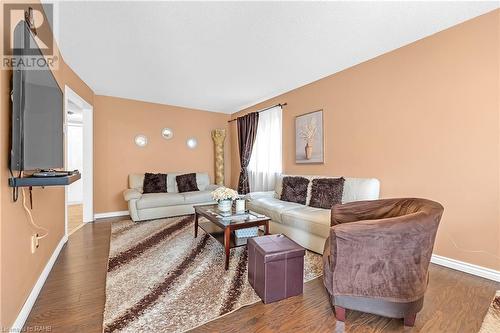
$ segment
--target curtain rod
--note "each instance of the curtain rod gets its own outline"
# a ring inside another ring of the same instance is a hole
[[[270,109],[278,106],[282,107],[287,105],[286,101],[285,103],[281,104],[281,103],[273,105],[269,107],[255,111],[253,112],[259,113]],[[237,120],[239,118],[234,118],[236,119],[229,120],[228,123],[232,122]]]

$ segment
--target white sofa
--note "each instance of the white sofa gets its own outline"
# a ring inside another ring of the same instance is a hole
[[[123,194],[125,199],[128,203],[130,215],[133,221],[140,221],[175,216],[190,214],[194,213],[193,205],[215,203],[212,198],[211,192],[219,186],[210,183],[210,179],[207,173],[196,173],[197,184],[199,191],[179,193],[175,177],[184,173],[167,173],[167,193],[152,193],[142,194],[143,190],[144,174],[129,174],[129,189],[125,190]]]
[[[329,235],[330,229],[330,209],[317,208],[308,206],[310,200],[312,179],[317,178],[337,178],[333,177],[301,175],[300,176],[310,179],[307,196],[306,205],[290,202],[280,200],[282,188],[282,179],[287,175],[279,175],[276,180],[275,190],[268,192],[255,192],[247,194],[248,206],[249,209],[258,213],[271,217],[270,230],[271,234],[281,233],[286,235],[304,247],[310,250],[322,254],[325,241]],[[380,183],[377,179],[371,178],[366,179],[362,178],[345,178],[342,203],[363,200],[374,200],[379,198]]]

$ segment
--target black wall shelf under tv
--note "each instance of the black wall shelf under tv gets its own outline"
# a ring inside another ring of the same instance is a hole
[[[31,176],[23,177],[9,178],[9,187],[25,187],[44,186],[42,187],[49,186],[63,186],[68,185],[76,181],[81,178],[81,173],[74,173],[67,176],[49,177],[35,177]]]

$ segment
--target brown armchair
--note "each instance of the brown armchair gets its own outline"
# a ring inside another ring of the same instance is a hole
[[[439,203],[424,199],[389,199],[355,202],[334,206],[331,211],[331,224],[330,235],[325,244],[323,257],[324,271],[323,278],[338,320],[345,321],[345,308],[393,318],[404,318],[405,326],[413,326],[417,314],[422,308],[424,295],[428,281],[428,268],[431,257],[437,230],[444,209]]]

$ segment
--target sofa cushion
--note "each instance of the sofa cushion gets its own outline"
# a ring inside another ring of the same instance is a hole
[[[194,204],[199,203],[212,202],[213,200],[212,195],[212,191],[207,190],[209,191],[201,191],[185,192],[180,194],[184,196],[185,202],[187,204]]]
[[[206,190],[210,183],[210,178],[208,174],[209,173],[196,173],[196,180],[197,186],[200,191]],[[167,188],[168,192],[172,193],[173,192],[178,192],[177,184],[176,182],[176,178],[178,175],[182,175],[182,173],[168,173],[167,176]]]
[[[194,173],[187,173],[189,174],[185,174],[176,176],[176,181],[179,194],[180,193],[186,192],[199,191],[196,180],[196,174]]]
[[[166,193],[167,191],[167,176],[166,174],[156,173],[158,174],[150,173],[145,173],[143,184],[143,193]]]
[[[144,173],[137,173],[133,174],[129,174],[128,180],[128,188],[133,189],[137,189],[142,192],[142,190],[144,179]],[[210,178],[208,173],[196,173],[196,180],[198,188],[200,191],[206,190],[210,183]],[[176,176],[182,173],[173,173],[167,173],[167,192],[171,193],[178,192],[177,187],[176,180]]]
[[[281,223],[319,236],[325,238],[329,237],[330,225],[330,209],[325,209],[306,206],[302,206],[300,207],[282,212],[281,217]]]
[[[342,203],[364,200],[374,200],[379,198],[380,182],[374,178],[353,178],[347,177],[345,179],[342,199]],[[282,182],[285,177],[292,176],[283,174],[276,177],[275,187],[276,197],[280,199],[282,192]],[[334,176],[297,175],[294,175],[294,177],[300,176],[312,180],[318,178],[339,178]],[[306,204],[309,206],[312,182],[310,182]]]
[[[177,205],[184,204],[184,196],[178,193],[149,193],[147,194],[143,194],[141,198],[137,202],[137,208],[140,209],[161,207]]]
[[[378,179],[372,178],[346,178],[344,185],[343,196],[342,203],[345,203],[354,201],[371,200],[375,200],[379,198],[380,183]]]
[[[305,205],[306,203],[309,181],[309,179],[302,177],[291,177],[287,176],[289,177],[284,177],[282,183],[282,187],[281,200],[291,202],[297,203]]]
[[[311,180],[313,176],[305,175],[287,175],[281,174],[276,177],[274,190],[277,198],[281,198],[282,193],[283,189],[283,179],[287,177],[300,177],[308,179],[309,181]],[[310,192],[311,182],[309,182],[308,189],[308,191],[306,201],[306,206],[309,202]]]
[[[132,189],[136,189],[142,191],[142,189],[144,181],[145,174],[144,173],[140,173],[138,174],[130,174],[129,177],[129,188]]]
[[[339,178],[322,178],[312,179],[311,194],[309,206],[313,207],[326,209],[330,209],[333,205],[342,203],[342,199],[344,183],[345,179],[343,177]]]
[[[296,203],[289,202],[285,201],[272,197],[265,196],[267,197],[263,197],[249,201],[248,201],[247,205],[248,209],[267,216],[271,218],[275,222],[281,222],[281,213],[288,210],[296,208],[304,207],[303,205]]]

